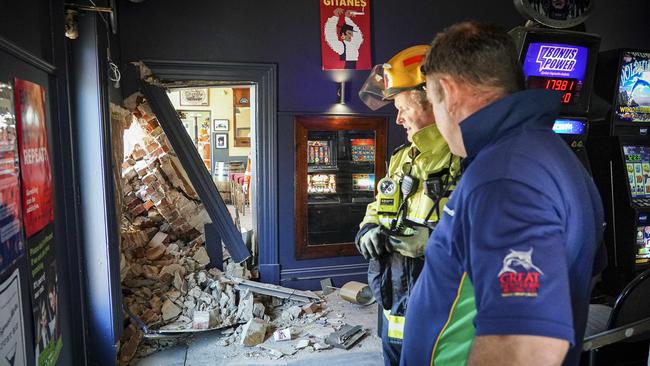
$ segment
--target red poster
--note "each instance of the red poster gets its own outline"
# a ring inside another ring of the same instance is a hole
[[[53,220],[52,191],[52,184],[51,171],[48,151],[47,134],[45,114],[45,95],[44,90],[40,85],[23,80],[15,79],[15,88],[16,120],[17,120],[21,175],[22,179],[22,192],[24,219],[24,224],[27,238],[31,237]]]
[[[370,0],[320,0],[321,36],[322,70],[352,69],[361,70],[371,70]]]

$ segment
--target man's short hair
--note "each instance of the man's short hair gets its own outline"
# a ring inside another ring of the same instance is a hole
[[[416,89],[412,89],[405,92],[409,94],[410,99],[416,103],[420,107],[424,110],[424,109],[428,109],[432,108],[431,104],[427,98],[426,92],[424,90]]]
[[[347,31],[354,31],[353,27],[351,25],[347,24],[343,24],[340,28],[339,34],[341,35],[345,35]]]
[[[524,89],[524,77],[514,42],[507,32],[495,25],[470,21],[455,24],[437,34],[433,40],[422,67],[424,75],[439,74],[447,74],[456,79],[478,87],[488,87],[501,89],[505,94],[509,94]],[[442,94],[439,83],[435,82],[436,93],[440,98]]]

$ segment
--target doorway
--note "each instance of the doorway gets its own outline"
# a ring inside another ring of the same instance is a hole
[[[168,89],[177,88],[253,86],[250,100],[255,101],[251,108],[251,133],[256,141],[250,145],[252,161],[251,192],[249,196],[250,211],[254,218],[254,236],[257,242],[256,261],[260,278],[263,282],[278,284],[280,275],[278,239],[277,116],[277,68],[276,64],[167,61],[143,61],[153,75]]]

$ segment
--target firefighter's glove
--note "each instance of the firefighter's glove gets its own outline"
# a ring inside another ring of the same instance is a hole
[[[369,230],[360,238],[359,243],[359,252],[363,255],[365,259],[377,259],[388,251],[386,247],[387,243],[386,236],[381,232],[381,228],[378,226]]]
[[[414,258],[423,256],[430,233],[429,229],[425,227],[418,227],[415,229],[407,229],[404,235],[391,235],[389,239],[391,250],[397,252],[406,257],[412,257]]]

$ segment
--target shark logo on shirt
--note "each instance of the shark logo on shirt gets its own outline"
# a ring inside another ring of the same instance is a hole
[[[540,286],[539,281],[539,276],[544,274],[540,268],[534,265],[532,259],[533,249],[532,247],[527,251],[518,251],[510,249],[508,254],[504,258],[502,262],[502,267],[498,275],[499,282],[503,297],[510,297],[514,296],[527,297],[536,297]]]
[[[533,264],[532,259],[533,248],[532,247],[527,251],[517,251],[510,249],[510,253],[505,256],[503,260],[503,266],[501,270],[498,275],[500,276],[504,273],[508,272],[517,273],[517,271],[511,267],[514,266],[519,266],[528,271],[532,269],[538,272],[543,275],[543,271],[539,268]]]

